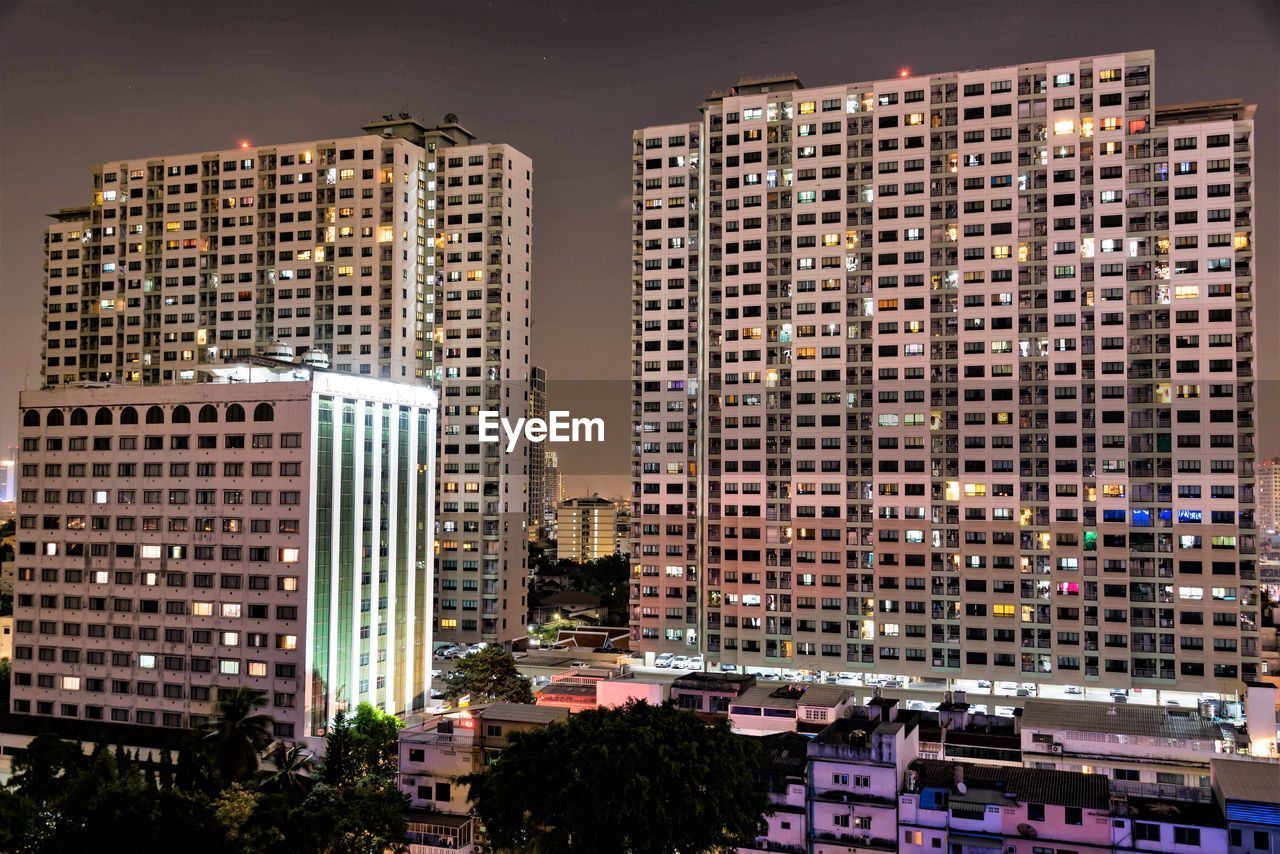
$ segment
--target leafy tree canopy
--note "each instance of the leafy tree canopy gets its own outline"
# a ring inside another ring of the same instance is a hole
[[[763,818],[770,808],[766,791],[753,777],[759,747],[754,741],[733,735],[723,720],[710,727],[697,717],[667,704],[632,703],[621,708],[587,711],[538,731],[512,734],[509,746],[487,771],[463,778],[492,842],[502,850],[618,854],[661,851],[692,854],[743,845],[764,831]]]
[[[530,682],[521,675],[511,654],[499,647],[491,646],[457,660],[455,668],[446,675],[446,696],[453,700],[469,694],[472,703],[502,701],[520,703],[533,703],[534,699]]]

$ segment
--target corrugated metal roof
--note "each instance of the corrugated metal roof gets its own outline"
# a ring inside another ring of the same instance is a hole
[[[1210,762],[1212,777],[1226,800],[1246,801],[1263,804],[1280,804],[1280,764],[1242,759],[1214,759]]]
[[[1180,711],[1151,706],[1115,704],[1035,698],[1025,700],[1021,718],[1022,728],[1109,733],[1189,740],[1216,740],[1222,738],[1222,728],[1192,710]]]
[[[908,766],[919,773],[921,788],[942,788],[952,791],[951,799],[963,797],[954,792],[955,766],[960,765],[964,770],[964,782],[971,795],[977,790],[997,791],[1014,795],[1018,801],[1105,810],[1109,809],[1109,780],[1103,775],[1043,769],[1032,769],[1009,766],[988,766],[939,760],[917,759]]]

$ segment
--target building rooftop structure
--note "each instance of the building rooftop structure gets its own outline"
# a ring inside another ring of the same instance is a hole
[[[1229,800],[1276,804],[1280,799],[1280,763],[1247,759],[1212,759],[1211,771],[1215,785],[1224,799]]]
[[[1021,714],[1021,728],[1049,729],[1077,732],[1094,732],[1165,739],[1212,742],[1225,739],[1234,740],[1233,728],[1212,721],[1189,709],[1096,703],[1073,700],[1030,698],[1025,702]]]
[[[1028,802],[1094,809],[1109,809],[1110,801],[1108,780],[1105,776],[1073,772],[1000,766],[988,766],[937,760],[919,759],[911,763],[909,770],[916,773],[919,788],[941,788],[960,792],[957,782],[963,786],[962,796],[971,799],[998,793],[1000,800],[1008,798]]]

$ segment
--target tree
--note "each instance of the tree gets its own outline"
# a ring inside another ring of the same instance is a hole
[[[333,786],[353,784],[358,778],[356,770],[354,752],[354,739],[351,722],[347,716],[345,709],[339,708],[335,714],[325,738],[325,749],[320,778],[326,784]]]
[[[405,814],[410,800],[393,785],[360,784],[355,786],[335,787],[319,782],[298,810],[292,827],[300,830],[302,835],[291,835],[294,850],[323,852],[327,854],[366,854],[405,850],[407,837]]]
[[[500,647],[491,646],[458,659],[454,669],[446,675],[446,697],[454,700],[468,694],[472,703],[503,701],[519,703],[532,703],[534,699],[530,682],[521,675],[511,654]]]
[[[764,830],[763,816],[769,811],[767,792],[753,777],[759,746],[752,740],[733,735],[723,719],[712,726],[670,704],[631,703],[621,708],[587,711],[537,731],[513,734],[507,747],[488,770],[463,778],[492,842],[501,849],[542,852],[678,852],[690,854],[746,844]]]
[[[281,742],[276,743],[267,756],[273,766],[271,770],[260,771],[258,786],[263,791],[285,795],[293,803],[299,802],[309,790],[311,782],[307,775],[314,762],[312,755],[301,744]]]
[[[201,741],[222,786],[247,779],[258,769],[260,753],[271,743],[274,721],[271,716],[255,711],[266,703],[262,693],[248,688],[220,689],[216,719],[205,729]]]
[[[358,777],[374,776],[387,781],[394,785],[398,768],[398,734],[405,724],[398,718],[368,703],[360,703],[357,707],[356,714],[352,722],[352,743]]]

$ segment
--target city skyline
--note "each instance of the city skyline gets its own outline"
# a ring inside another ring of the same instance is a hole
[[[780,64],[811,86],[852,79],[884,79],[906,66],[914,74],[1158,47],[1162,104],[1231,96],[1259,104],[1257,150],[1275,150],[1274,94],[1263,88],[1277,57],[1267,50],[1276,32],[1276,10],[1264,3],[1221,4],[1215,17],[1184,25],[1199,4],[1163,3],[1158,17],[1144,4],[1080,4],[1081,13],[1046,30],[1028,26],[1017,3],[973,3],[959,22],[944,4],[873,5],[817,4],[790,15],[783,30],[771,29],[770,59],[742,48],[776,13],[765,4],[679,9],[679,27],[664,27],[667,17],[612,10],[607,15],[586,4],[487,6],[486,27],[511,46],[479,63],[475,11],[442,8],[431,22],[464,36],[420,53],[405,49],[414,7],[393,7],[408,26],[337,35],[257,9],[252,27],[235,30],[250,63],[228,64],[189,48],[195,12],[185,7],[148,17],[140,7],[115,7],[109,20],[93,5],[11,4],[4,13],[1,150],[7,168],[3,191],[3,367],[0,380],[0,445],[16,442],[16,391],[37,385],[40,257],[33,240],[56,208],[85,202],[82,179],[93,161],[233,147],[246,138],[256,145],[340,134],[387,111],[406,110],[429,122],[452,111],[486,139],[506,139],[539,163],[533,363],[547,367],[550,404],[604,416],[610,428],[604,445],[569,446],[562,453],[568,494],[623,494],[627,485],[627,308],[625,224],[630,196],[626,181],[629,130],[646,122],[695,118],[694,105],[709,92]],[[342,49],[394,53],[419,71],[414,80],[443,80],[444,86],[407,84],[377,62],[323,82],[324,99],[298,87],[278,116],[266,108],[276,89],[259,81],[297,79],[288,45],[342,38]],[[1274,239],[1258,240],[1259,327],[1276,322]],[[1258,193],[1259,235],[1276,234],[1276,193]],[[58,49],[80,55],[83,64],[52,63],[43,34],[59,26]],[[697,42],[698,62],[675,59],[692,46],[695,33],[718,30],[736,38]],[[562,130],[580,105],[591,117],[565,146]],[[1273,338],[1263,337],[1259,362],[1265,384],[1275,359]],[[128,25],[126,43],[147,38],[149,52],[132,56],[112,31]],[[1259,187],[1275,186],[1275,159],[1263,157],[1258,164]],[[1274,432],[1262,431],[1260,456],[1280,452]],[[110,99],[94,97],[85,69],[113,91]],[[1267,423],[1278,396],[1264,394],[1260,420]],[[71,128],[73,123],[95,127],[91,143]],[[851,41],[848,34],[874,30],[878,38]],[[1110,22],[1104,35],[1091,25],[1098,15]],[[157,105],[181,121],[157,121]],[[45,110],[60,103],[75,104],[75,110]],[[602,50],[615,62],[599,63]]]

